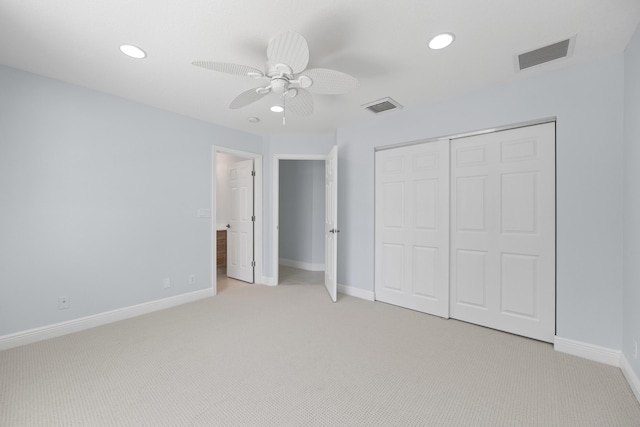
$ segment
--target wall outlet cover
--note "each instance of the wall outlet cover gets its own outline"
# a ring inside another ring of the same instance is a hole
[[[60,296],[58,300],[58,308],[59,310],[68,309],[70,308],[70,298],[67,296]]]

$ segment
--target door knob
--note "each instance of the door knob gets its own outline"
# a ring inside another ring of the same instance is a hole
[[[226,228],[231,228],[230,224],[228,224],[227,223]]]

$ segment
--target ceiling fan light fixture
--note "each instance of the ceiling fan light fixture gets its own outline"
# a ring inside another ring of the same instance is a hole
[[[129,45],[125,44],[120,46],[120,51],[126,55],[133,58],[138,59],[142,59],[146,57],[147,56],[145,51],[138,47],[133,45]]]
[[[443,33],[437,35],[430,40],[429,44],[429,48],[436,50],[442,49],[447,47],[452,44],[455,38],[455,35],[451,33]]]
[[[274,105],[270,107],[271,112],[280,113],[284,111],[284,107],[283,107],[279,105]]]

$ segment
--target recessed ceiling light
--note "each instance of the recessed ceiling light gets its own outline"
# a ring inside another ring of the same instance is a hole
[[[260,122],[260,119],[257,117],[248,117],[248,119],[247,120],[251,123],[255,123],[253,124]]]
[[[272,105],[274,106],[270,107],[270,110],[273,112],[279,113],[284,111],[284,108],[282,106],[278,105]]]
[[[443,33],[433,37],[429,43],[430,48],[435,50],[442,49],[450,45],[454,40],[455,36],[451,33]]]
[[[146,57],[146,53],[140,48],[136,46],[130,45],[121,45],[120,47],[121,53],[122,51],[125,55],[138,59],[142,59]]]

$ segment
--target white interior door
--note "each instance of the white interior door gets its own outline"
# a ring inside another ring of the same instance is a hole
[[[375,213],[375,299],[396,305],[448,318],[449,308],[449,140],[444,140],[376,152]]]
[[[229,171],[231,210],[229,227],[227,233],[227,276],[236,279],[252,283],[254,282],[254,178],[254,163],[253,159],[237,162],[232,164]]]
[[[552,342],[555,332],[555,123],[538,125],[453,140],[451,144],[451,174],[451,317],[505,331],[545,341]]]
[[[339,231],[337,220],[337,212],[338,158],[338,148],[336,144],[331,150],[327,156],[325,162],[325,276],[324,274],[325,285],[333,301],[337,302],[337,239]]]

